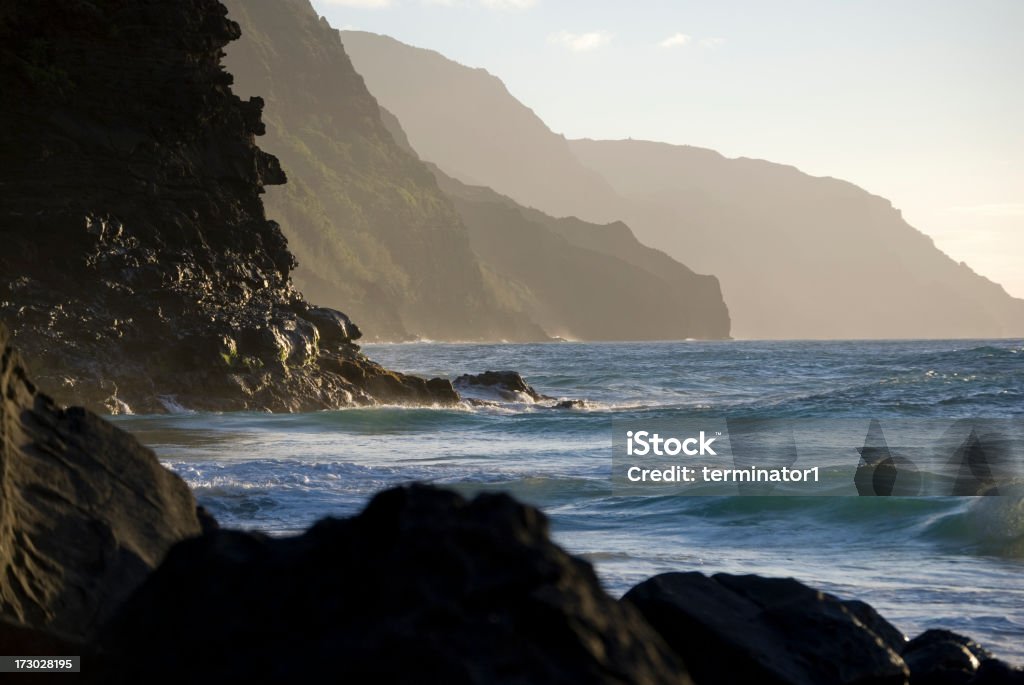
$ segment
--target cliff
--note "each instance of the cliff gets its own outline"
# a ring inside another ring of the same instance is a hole
[[[470,242],[490,278],[497,283],[507,306],[525,314],[551,334],[571,340],[642,340],[721,339],[729,337],[730,318],[716,277],[697,274],[660,251],[642,245],[622,221],[600,226],[573,217],[557,218],[519,204],[489,188],[464,184],[441,171],[435,164],[427,163],[442,190],[452,201],[468,231]],[[382,121],[400,147],[416,156],[398,119],[388,110],[381,107]]]
[[[242,26],[242,38],[228,48],[225,64],[235,78],[234,92],[265,97],[266,136],[260,144],[279,158],[291,181],[285,187],[269,189],[266,200],[268,215],[279,220],[300,265],[293,277],[307,296],[331,306],[342,306],[356,319],[369,339],[406,339],[410,337],[456,340],[482,339],[533,340],[546,338],[543,332],[522,315],[501,306],[494,284],[486,280],[459,216],[420,160],[401,149],[387,131],[377,104],[354,69],[336,31],[318,17],[308,0],[225,0],[232,18]]]
[[[978,338],[1013,337],[1024,334],[1024,300],[1012,298],[999,286],[941,252],[930,238],[909,225],[889,201],[842,180],[809,176],[792,167],[760,160],[726,158],[711,150],[641,141],[580,141],[571,141],[571,147],[584,163],[603,174],[630,204],[626,214],[642,239],[675,255],[685,254],[694,268],[718,274],[734,320],[736,337],[793,338]]]
[[[557,219],[537,210],[526,208],[486,187],[468,186],[435,169],[440,185],[452,199],[468,229],[472,247],[495,276],[511,286],[506,288],[517,306],[550,333],[572,340],[648,340],[721,339],[729,337],[729,316],[716,277],[697,274],[661,252],[642,245],[621,221],[601,226],[572,217]]]
[[[437,52],[410,46],[386,36],[358,31],[345,31],[340,34],[357,69],[380,104],[396,115],[420,156],[466,184],[488,186],[522,204],[532,206],[556,216],[574,215],[590,221],[612,221],[618,205],[614,190],[600,175],[586,168],[573,154],[566,139],[553,133],[533,111],[512,96],[500,79],[486,71],[457,64]]]
[[[1024,301],[1012,298],[1000,287],[940,252],[929,238],[907,224],[889,202],[841,180],[812,177],[787,166],[757,160],[725,158],[711,150],[638,141],[569,141],[553,132],[491,75],[384,36],[360,32],[342,33],[354,63],[381,104],[397,116],[420,156],[463,182],[488,186],[524,205],[558,216],[574,215],[599,224],[623,219],[642,243],[658,249],[697,272],[717,275],[732,319],[732,335],[741,338],[851,338],[1003,337],[1024,335]]]
[[[262,133],[259,98],[242,101],[231,92],[231,77],[221,67],[222,47],[239,36],[239,29],[216,0],[153,3],[142,0],[64,2],[19,0],[0,4],[0,89],[5,94],[0,123],[0,242],[0,312],[43,386],[59,400],[110,411],[162,411],[173,404],[202,409],[311,409],[384,399],[398,401],[453,401],[451,386],[391,374],[363,357],[354,342],[360,332],[343,313],[311,306],[293,288],[288,277],[295,261],[277,224],[266,219],[260,197],[264,185],[286,181],[277,160],[257,148],[253,137]]]

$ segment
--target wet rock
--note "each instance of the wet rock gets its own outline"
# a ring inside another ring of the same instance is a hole
[[[481,393],[486,395],[480,399],[487,399],[496,397],[506,401],[520,402],[524,401],[537,402],[544,400],[553,400],[554,398],[540,394],[516,371],[487,371],[480,374],[465,374],[456,378],[453,384],[456,389],[464,393]]]
[[[0,369],[0,613],[6,620],[71,639],[89,639],[97,628],[161,561],[174,543],[201,533],[195,502],[184,481],[160,465],[153,454],[129,435],[82,408],[61,409],[34,388],[19,357],[7,343],[7,332],[0,326],[0,347],[3,351]]]
[[[514,371],[489,371],[479,374],[467,374],[460,376],[454,381],[453,386],[460,394],[463,400],[475,406],[496,406],[503,402],[534,404],[547,408],[564,409],[583,409],[590,406],[586,400],[576,399],[560,399],[540,393],[527,383],[520,373]]]
[[[857,617],[864,606],[847,607],[844,602],[793,580],[719,574],[710,577],[694,572],[660,574],[629,590],[623,601],[636,607],[687,665],[695,681],[703,685],[746,683],[801,685],[822,685],[863,683],[904,685],[909,673],[901,657]]]
[[[869,604],[860,600],[842,600],[843,606],[861,623],[882,640],[884,644],[897,653],[901,653],[907,644],[907,638],[904,633],[883,617]]]
[[[576,399],[567,399],[565,400],[560,400],[555,403],[554,407],[558,409],[584,409],[590,406],[586,400]]]
[[[157,672],[168,681],[207,682],[316,682],[326,673],[337,682],[538,683],[690,683],[678,660],[632,606],[616,602],[602,591],[590,565],[565,553],[550,541],[545,516],[503,495],[481,495],[469,502],[455,493],[420,486],[383,491],[354,519],[324,519],[298,538],[275,538],[249,533],[221,531],[179,544],[106,629],[104,645],[122,660],[110,679],[127,683]]]
[[[343,313],[330,308],[309,306],[302,315],[317,327],[320,333],[322,345],[342,345],[359,339],[362,334],[358,327]]]
[[[911,685],[958,685],[972,681],[982,661],[993,658],[992,654],[972,639],[948,630],[938,629],[931,629],[914,638],[903,647],[901,653],[910,670],[911,676]]]
[[[1024,670],[1001,661],[993,659],[982,661],[974,677],[970,682],[970,685],[1024,685]]]

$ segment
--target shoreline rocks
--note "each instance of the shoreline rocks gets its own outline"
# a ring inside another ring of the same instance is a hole
[[[1024,673],[998,660],[970,639],[945,631],[929,631],[910,642],[865,602],[840,600],[791,579],[676,573],[653,577],[616,601],[604,591],[591,565],[552,543],[544,514],[503,494],[481,494],[472,499],[431,486],[413,485],[379,492],[359,515],[345,519],[323,519],[299,536],[274,538],[260,533],[223,529],[196,504],[186,485],[132,437],[84,409],[60,409],[35,389],[0,327],[0,568],[0,651],[29,655],[78,654],[83,656],[85,682],[223,682],[243,679],[287,683],[317,680],[323,673],[358,682],[715,684],[745,682],[793,685],[1020,685]]]

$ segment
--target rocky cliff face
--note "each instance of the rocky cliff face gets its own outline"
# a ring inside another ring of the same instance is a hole
[[[358,354],[358,329],[341,313],[310,306],[292,287],[288,276],[295,263],[277,224],[266,219],[259,196],[264,185],[286,181],[277,161],[257,148],[253,137],[263,132],[258,97],[243,102],[230,91],[231,78],[221,67],[222,47],[240,34],[217,0],[184,0],[180,2],[19,0],[0,4],[0,90],[5,94],[0,119],[0,276],[0,314],[27,355],[39,382],[60,400],[108,410],[161,411],[172,403],[203,409],[294,409],[327,407],[382,398],[404,401],[452,400],[451,388],[390,374]]]
[[[573,217],[557,218],[522,206],[488,188],[463,184],[433,167],[443,190],[451,197],[469,231],[472,247],[495,276],[510,284],[506,289],[516,305],[551,334],[575,340],[648,340],[721,339],[729,337],[729,316],[716,277],[697,274],[663,253],[640,244],[627,225],[617,222],[600,226]]]
[[[364,77],[371,93],[400,120],[414,148],[424,160],[435,163],[448,174],[465,183],[488,186],[522,204],[535,207],[556,216],[574,215],[589,221],[607,221],[617,218],[618,200],[612,187],[598,174],[586,168],[573,154],[566,139],[550,130],[534,111],[513,97],[499,78],[483,69],[461,65],[436,52],[407,45],[387,36],[359,31],[343,31],[342,38],[358,72]]]
[[[716,277],[697,274],[664,253],[641,244],[628,226],[621,222],[598,225],[574,217],[556,218],[535,209],[525,207],[489,188],[464,184],[427,162],[441,189],[451,200],[468,231],[470,243],[490,279],[497,284],[507,306],[527,315],[549,334],[576,340],[637,340],[728,339],[731,321]],[[396,142],[411,155],[416,155],[398,118],[382,107],[382,120]]]
[[[201,534],[195,502],[185,483],[158,463],[154,455],[130,436],[81,408],[61,410],[29,381],[20,357],[8,344],[8,333],[0,326],[0,573],[0,618],[78,639],[88,639],[145,578],[177,541]]]
[[[266,199],[268,215],[279,220],[300,263],[294,278],[308,297],[332,306],[343,306],[360,324],[369,339],[403,339],[411,336],[435,339],[544,339],[544,333],[524,316],[501,306],[492,283],[486,281],[458,214],[419,159],[399,148],[385,127],[377,104],[354,69],[336,31],[319,18],[308,0],[225,0],[231,18],[241,23],[242,39],[227,48],[226,68],[235,76],[234,92],[263,96],[267,134],[260,144],[279,158],[291,181],[285,187],[269,189]]]

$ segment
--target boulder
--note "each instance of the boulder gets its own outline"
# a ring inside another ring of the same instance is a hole
[[[901,652],[911,674],[911,685],[962,685],[974,682],[982,663],[994,659],[992,653],[970,638],[948,630],[938,629],[930,629],[906,643]],[[987,678],[993,678],[997,668],[989,665]],[[997,679],[991,682],[1004,682]]]
[[[0,326],[0,347],[4,351],[0,365],[0,618],[74,639],[89,639],[100,625],[161,561],[174,543],[201,533],[195,502],[185,482],[160,465],[153,453],[124,432],[82,408],[61,409],[32,385],[19,356],[7,343],[7,331]]]
[[[489,371],[479,374],[465,374],[458,377],[452,385],[465,401],[478,406],[493,406],[500,402],[510,402],[542,405],[546,408],[565,409],[585,409],[591,406],[586,400],[557,398],[540,393],[527,383],[521,374],[515,371]]]
[[[103,645],[120,659],[111,680],[138,683],[154,672],[173,682],[318,682],[326,672],[334,682],[433,683],[690,683],[678,659],[631,605],[618,603],[603,591],[590,565],[569,555],[550,541],[546,517],[504,495],[483,494],[470,501],[457,494],[423,485],[389,490],[377,495],[362,513],[350,519],[324,519],[299,537],[282,538],[225,530],[180,543],[105,629]]]
[[[994,659],[990,659],[981,662],[976,674],[969,685],[1024,685],[1024,672],[1021,668],[1012,666],[1002,661]]]
[[[526,382],[522,375],[515,371],[489,371],[479,374],[465,374],[457,378],[453,384],[456,389],[467,394],[483,394],[485,399],[496,397],[506,401],[519,402],[537,402],[545,400],[553,400],[554,398],[540,394]]]
[[[640,584],[628,592],[622,601],[637,608],[686,664],[695,681],[701,685],[728,685],[736,683],[757,683],[761,685],[844,685],[851,684],[905,685],[909,671],[900,656],[857,615],[866,615],[863,603],[852,606],[794,580],[720,574],[709,577],[697,572],[661,574]],[[900,632],[884,624],[876,629],[893,637]],[[870,621],[877,624],[885,620],[872,611]]]

